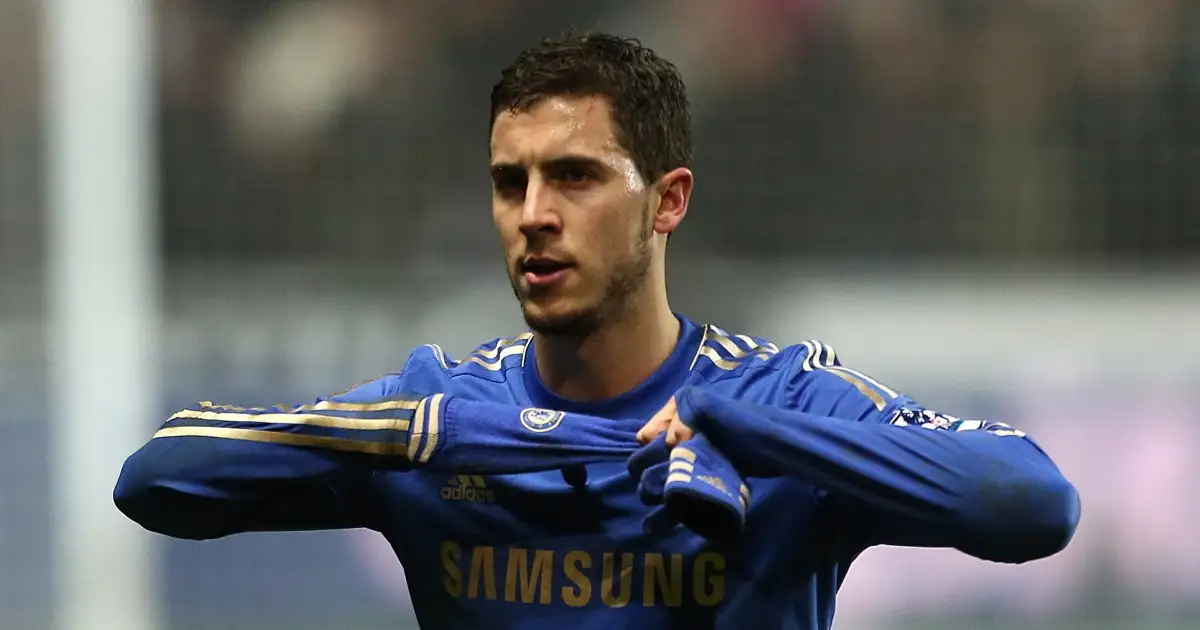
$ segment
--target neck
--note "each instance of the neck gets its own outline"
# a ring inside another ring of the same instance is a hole
[[[608,319],[597,329],[583,337],[575,337],[535,334],[535,355],[541,380],[549,390],[566,399],[588,402],[607,399],[631,390],[650,376],[666,361],[676,346],[681,326],[671,310],[664,291],[652,299],[634,300],[636,305]]]

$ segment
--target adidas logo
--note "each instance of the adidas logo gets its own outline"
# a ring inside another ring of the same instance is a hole
[[[442,487],[440,495],[444,500],[485,503],[495,503],[495,495],[493,491],[487,488],[483,477],[478,475],[455,475]]]
[[[727,495],[732,496],[732,494],[727,487],[721,478],[715,476],[701,475],[696,478]]]

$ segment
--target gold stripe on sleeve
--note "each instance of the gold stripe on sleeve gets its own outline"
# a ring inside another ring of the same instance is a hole
[[[691,475],[683,472],[675,472],[669,474],[665,483],[669,484],[672,483],[690,483],[692,479]]]
[[[186,437],[204,437],[276,444],[300,447],[319,448],[346,452],[386,456],[406,455],[405,445],[386,442],[370,442],[304,434],[275,432],[255,429],[186,426],[161,428],[154,436],[155,439]]]
[[[670,456],[671,459],[678,459],[693,463],[695,462],[697,457],[693,450],[680,446],[679,446],[672,449]]]
[[[368,431],[383,430],[407,431],[409,427],[409,420],[396,418],[366,419],[314,414],[298,414],[275,413],[253,414],[212,411],[183,410],[173,415],[169,420],[187,419],[228,422],[300,425],[339,429]]]
[[[429,399],[428,414],[425,429],[428,435],[428,439],[425,446],[420,455],[419,460],[422,464],[427,463],[432,455],[438,443],[438,437],[440,430],[440,418],[442,411],[442,402],[444,398],[444,394],[436,394]]]
[[[425,424],[428,399],[422,399],[418,405],[414,414],[409,436],[407,453],[408,453],[410,461],[416,456],[419,448],[421,438],[425,431]]]
[[[827,369],[828,372],[837,376],[854,386],[858,391],[871,400],[877,410],[881,411],[886,407],[886,402],[881,394],[862,380],[851,374],[831,369]]]

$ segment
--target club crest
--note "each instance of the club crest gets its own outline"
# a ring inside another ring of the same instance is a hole
[[[527,408],[522,411],[520,418],[521,422],[524,427],[532,432],[539,433],[543,433],[551,431],[560,425],[565,415],[563,412],[537,408]]]

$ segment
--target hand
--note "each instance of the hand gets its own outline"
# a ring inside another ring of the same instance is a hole
[[[666,446],[672,448],[681,443],[691,439],[696,432],[682,420],[679,415],[675,397],[672,397],[663,408],[658,411],[637,433],[637,439],[640,444],[645,445],[652,442],[661,435],[666,434]]]
[[[721,396],[697,387],[683,387],[636,433],[635,437],[645,450],[648,444],[663,444],[660,450],[668,452],[680,444],[702,436],[720,451],[744,477],[777,477],[784,474],[774,466],[774,458],[766,457],[780,437],[778,422],[770,419],[790,412],[764,405]]]

